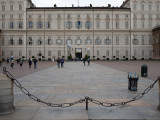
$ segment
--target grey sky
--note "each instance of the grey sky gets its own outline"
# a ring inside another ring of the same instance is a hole
[[[75,7],[78,6],[78,0],[32,0],[33,3],[38,7],[53,7],[54,4],[57,4],[57,7],[66,7],[64,6],[68,7],[71,7],[73,3]],[[108,6],[108,4],[111,4],[111,6],[116,6],[114,7],[119,6],[123,3],[124,0],[79,0],[79,6],[85,7],[83,6],[90,6],[88,5],[93,4],[91,5],[95,7],[97,6],[101,7],[102,6]]]

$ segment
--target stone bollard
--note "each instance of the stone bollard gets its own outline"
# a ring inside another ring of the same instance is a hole
[[[13,84],[11,80],[4,74],[0,73],[0,115],[5,114],[6,114],[14,112],[15,109],[14,104],[14,99],[13,88]]]

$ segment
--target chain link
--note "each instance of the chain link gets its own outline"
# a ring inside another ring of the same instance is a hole
[[[158,79],[152,84],[141,93],[137,95],[131,99],[127,101],[124,102],[114,103],[101,102],[92,98],[88,97],[88,96],[83,99],[81,99],[72,103],[68,103],[58,104],[50,103],[43,101],[37,97],[33,95],[24,87],[23,87],[19,81],[15,79],[14,78],[6,69],[4,66],[3,71],[3,73],[6,74],[7,77],[11,79],[11,80],[24,94],[28,96],[32,99],[37,102],[40,102],[47,105],[48,106],[55,107],[59,107],[63,108],[70,107],[77,104],[90,101],[91,102],[95,104],[100,105],[105,107],[109,107],[116,106],[125,105],[132,102],[136,101],[140,99],[151,90],[154,86],[159,80]]]

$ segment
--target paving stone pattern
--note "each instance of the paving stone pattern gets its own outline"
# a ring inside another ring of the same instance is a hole
[[[142,91],[154,82],[145,78],[140,78],[138,82],[138,92],[128,91],[128,81],[127,77],[128,73],[118,70],[102,65],[91,62],[91,66],[84,66],[82,62],[67,62],[64,64],[64,68],[57,68],[57,66],[53,66],[25,76],[18,79],[21,84],[25,87],[33,94],[43,100],[57,104],[77,101],[78,100],[87,96],[98,100],[104,102],[121,102],[132,99],[134,97],[139,93],[144,92]],[[159,102],[158,84],[156,84],[154,88],[140,100],[132,103],[130,103],[125,106],[112,107],[108,108],[102,107],[89,102],[89,108],[87,112],[85,109],[85,103],[80,104],[73,106],[69,108],[55,108],[49,107],[41,103],[37,103],[28,97],[23,94],[18,88],[14,87],[14,92],[15,96],[14,101],[16,109],[14,113],[6,115],[1,115],[0,120],[57,120],[61,119],[68,120],[106,119],[153,119],[160,120],[160,113],[157,109]]]

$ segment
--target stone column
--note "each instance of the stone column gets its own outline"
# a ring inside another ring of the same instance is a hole
[[[15,109],[14,104],[14,99],[13,88],[13,84],[11,80],[4,74],[1,73],[0,76],[0,115],[2,114],[6,114],[14,112]]]

